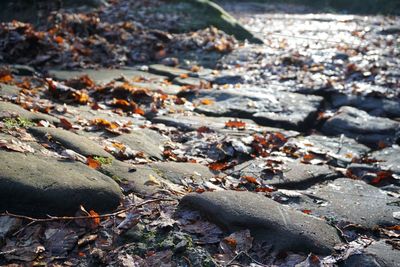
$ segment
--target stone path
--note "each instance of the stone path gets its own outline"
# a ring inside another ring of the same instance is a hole
[[[163,243],[143,233],[153,226],[159,229],[185,229],[183,236],[165,238],[177,252],[177,247],[208,260],[212,251],[200,245],[228,242],[230,237],[215,239],[220,233],[238,235],[247,229],[255,241],[268,246],[266,264],[277,264],[282,259],[290,267],[290,252],[306,261],[309,253],[317,254],[323,264],[337,257],[334,263],[343,266],[399,266],[400,184],[400,140],[399,49],[392,44],[399,41],[399,34],[383,35],[378,32],[396,22],[399,18],[371,17],[371,21],[355,16],[332,16],[324,17],[302,16],[239,14],[242,22],[265,39],[265,45],[245,45],[222,57],[217,66],[220,70],[182,64],[179,68],[157,64],[118,69],[95,69],[71,71],[52,69],[18,73],[19,66],[3,66],[5,75],[10,75],[11,80],[0,79],[0,211],[36,217],[73,215],[83,208],[96,213],[108,213],[141,199],[164,198],[175,200],[174,204],[159,206],[157,216],[152,216],[149,207],[142,209],[141,220],[130,218],[132,226],[120,225],[132,214],[127,211],[121,215],[117,229],[129,229],[118,241],[135,238],[133,252],[150,250],[149,243]],[[9,238],[15,223],[10,216],[0,220],[0,242]],[[188,233],[204,238],[191,247],[182,243]],[[200,228],[197,219],[189,219],[189,210],[198,212],[204,220]],[[357,250],[352,247],[366,239],[371,242]],[[166,252],[164,246],[150,248]],[[378,46],[371,39],[391,47]],[[272,26],[262,29],[263,22]],[[11,246],[11,238],[3,249]],[[375,27],[375,19],[382,25]],[[161,254],[170,259],[172,254]]]

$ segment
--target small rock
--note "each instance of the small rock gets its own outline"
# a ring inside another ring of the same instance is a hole
[[[394,146],[392,147],[384,148],[384,149],[376,151],[371,154],[371,157],[379,161],[378,163],[383,169],[392,171],[394,173],[398,175],[400,175],[400,147],[398,146]]]

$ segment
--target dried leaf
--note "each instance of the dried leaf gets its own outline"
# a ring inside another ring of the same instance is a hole
[[[208,165],[208,166],[211,170],[216,171],[221,171],[226,169],[229,168],[229,164],[226,162],[215,162]]]
[[[229,120],[229,121],[225,123],[225,127],[232,128],[244,129],[246,125],[246,123],[242,121],[238,120]]]
[[[92,223],[94,227],[97,227],[100,223],[100,221],[99,214],[94,211],[95,210],[90,210],[89,213],[92,219]]]
[[[255,184],[259,184],[260,183],[256,180],[258,179],[252,176],[243,176],[242,178],[246,180],[247,182]]]
[[[67,130],[71,129],[72,127],[73,129],[73,124],[66,119],[64,118],[60,118],[60,123],[61,127]]]
[[[97,169],[101,167],[101,163],[100,162],[96,160],[91,157],[87,157],[87,159],[86,163],[90,168]]]
[[[210,99],[203,99],[199,102],[203,105],[210,105],[214,103],[214,101]]]

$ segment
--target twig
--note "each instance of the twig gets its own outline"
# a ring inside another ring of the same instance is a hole
[[[0,216],[8,216],[16,218],[28,220],[32,222],[47,222],[65,220],[86,219],[104,218],[118,215],[127,211],[133,208],[141,207],[142,206],[151,203],[163,201],[177,201],[174,199],[167,199],[159,198],[157,199],[153,199],[147,200],[137,204],[133,204],[123,209],[116,212],[106,214],[98,215],[75,216],[64,216],[60,217],[54,216],[49,216],[49,218],[35,218],[23,215],[15,214],[7,212],[1,213],[0,212]]]
[[[244,251],[240,251],[237,255],[230,260],[225,266],[228,266],[233,265],[233,262],[238,259],[241,255],[245,255],[246,256],[255,263],[261,266],[267,267],[267,265],[265,265],[262,263],[256,260],[252,257],[246,252]]]

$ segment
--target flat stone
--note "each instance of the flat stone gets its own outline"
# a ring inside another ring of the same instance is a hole
[[[388,226],[395,225],[400,222],[393,217],[393,212],[400,211],[400,207],[389,204],[399,200],[389,196],[383,191],[362,181],[344,178],[341,178],[329,183],[325,186],[316,190],[313,195],[325,201],[326,205],[315,207],[310,209],[317,211],[326,216],[331,216],[339,220],[347,221],[353,223],[359,224],[366,227],[371,228],[377,225],[382,226]]]
[[[202,86],[203,85],[207,85],[208,83],[207,81],[199,78],[191,77],[183,78],[179,77],[175,77],[172,82],[179,85],[188,86],[198,88]]]
[[[193,181],[196,182],[207,181],[215,176],[213,172],[206,166],[196,163],[172,162],[156,162],[148,165],[154,170],[162,177],[167,180],[175,184],[185,185],[185,180]]]
[[[392,172],[400,175],[400,159],[399,154],[400,156],[400,147],[398,146],[394,146],[392,147],[384,148],[384,149],[376,151],[371,154],[371,157],[377,160],[379,160],[378,165],[379,165],[383,167],[383,169],[392,171]]]
[[[362,266],[375,267],[394,267],[399,266],[400,260],[400,254],[398,250],[394,248],[384,240],[379,240],[381,241],[375,242],[364,249],[363,253],[357,254],[352,255],[343,262],[339,264],[339,266],[346,267]]]
[[[156,75],[150,73],[128,68],[122,69],[100,69],[96,70],[92,69],[85,69],[72,71],[66,70],[49,70],[48,74],[58,80],[67,80],[82,76],[83,75],[87,75],[97,84],[106,84],[110,82],[123,76],[129,80],[133,80],[136,78],[143,78],[150,81],[163,81],[169,78],[168,77]]]
[[[238,89],[216,90],[204,91],[199,94],[199,99],[208,99],[214,101],[208,105],[200,105],[196,107],[196,111],[211,116],[227,116],[251,119],[261,125],[297,130],[307,128],[312,122],[316,115],[317,111],[321,104],[323,99],[322,97],[309,95],[309,96],[295,93],[281,92],[278,93],[259,88],[251,88],[247,89],[242,88]]]
[[[326,165],[319,165],[305,164],[298,161],[289,160],[284,160],[280,158],[279,160],[282,160],[282,166],[281,164],[282,172],[272,173],[266,162],[269,159],[259,159],[248,161],[234,167],[232,170],[233,175],[240,177],[245,176],[250,176],[262,179],[266,184],[274,186],[278,188],[305,188],[313,184],[338,177],[337,173]]]
[[[185,76],[191,74],[191,72],[187,70],[182,69],[159,64],[154,64],[149,66],[149,72],[154,74],[166,76],[171,79],[174,79],[175,77],[179,77],[183,75]]]
[[[0,209],[2,212],[7,211],[15,213],[36,216],[73,214],[79,210],[79,206],[82,205],[88,210],[94,210],[97,212],[107,212],[111,211],[117,207],[122,195],[118,185],[108,177],[94,170],[79,162],[59,161],[51,158],[40,158],[32,154],[26,154],[0,151],[0,164],[1,168],[0,177]]]
[[[147,157],[152,157],[158,159],[163,159],[163,146],[169,139],[155,131],[146,128],[144,129],[133,130],[131,133],[121,135],[114,138],[113,139],[124,144],[129,146],[132,149],[137,151],[144,152]]]
[[[382,98],[361,96],[357,95],[352,95],[336,94],[331,97],[332,106],[337,108],[343,106],[352,106],[357,108],[368,112],[373,115],[385,117],[385,116],[400,117],[400,107],[399,100],[396,101]]]
[[[328,254],[332,252],[335,245],[341,242],[336,229],[328,225],[325,221],[297,211],[258,194],[249,192],[237,191],[216,191],[212,192],[206,192],[201,194],[193,193],[187,195],[182,198],[180,205],[192,209],[198,210],[213,222],[225,229],[232,232],[244,229],[249,229],[254,237],[259,240],[267,242],[273,245],[276,250],[313,252],[319,254]]]
[[[70,149],[82,155],[87,156],[97,156],[109,158],[113,158],[113,156],[105,151],[102,147],[93,141],[85,137],[66,130],[60,128],[38,127],[33,127],[29,129],[30,133],[39,138],[46,138],[46,135],[50,135],[52,140],[61,143],[61,145],[68,149]]]
[[[257,125],[254,121],[247,119],[242,119],[242,121],[246,123],[245,129],[227,128],[225,125],[225,123],[232,120],[236,120],[236,118],[228,117],[210,117],[199,114],[186,115],[177,113],[178,114],[170,114],[166,115],[158,116],[152,119],[153,122],[158,123],[162,123],[168,126],[172,126],[184,131],[194,131],[200,128],[205,126],[212,130],[217,132],[230,133],[232,134],[234,132],[247,134],[251,133],[274,132],[280,132],[287,137],[297,136],[299,133],[295,131],[286,130],[278,128],[261,126]]]
[[[339,109],[332,118],[328,119],[323,126],[322,130],[325,134],[332,135],[338,135],[343,134],[360,142],[376,146],[380,141],[391,144],[395,142],[400,132],[400,123],[386,118],[371,116],[366,112],[352,107],[344,106]]]
[[[20,91],[22,89],[14,85],[0,84],[0,97],[10,98],[18,96],[18,95]]]
[[[166,94],[172,95],[176,95],[180,93],[182,89],[181,86],[170,84],[162,83],[150,82],[152,83],[146,82],[131,82],[132,85],[138,87],[147,89],[151,91],[157,92],[160,91]]]
[[[303,152],[306,153],[325,154],[330,157],[336,160],[336,164],[343,166],[345,166],[351,163],[353,158],[360,158],[368,153],[371,150],[366,146],[357,142],[353,139],[349,138],[345,136],[337,137],[330,137],[319,135],[313,135],[304,137],[300,137],[289,139],[285,146],[290,147],[295,146]]]
[[[7,102],[0,101],[0,119],[8,118],[17,116],[31,121],[37,122],[41,120],[45,120],[51,123],[58,123],[59,121],[57,118],[50,116],[46,114],[35,112],[31,112],[25,109],[18,105],[17,105]]]

